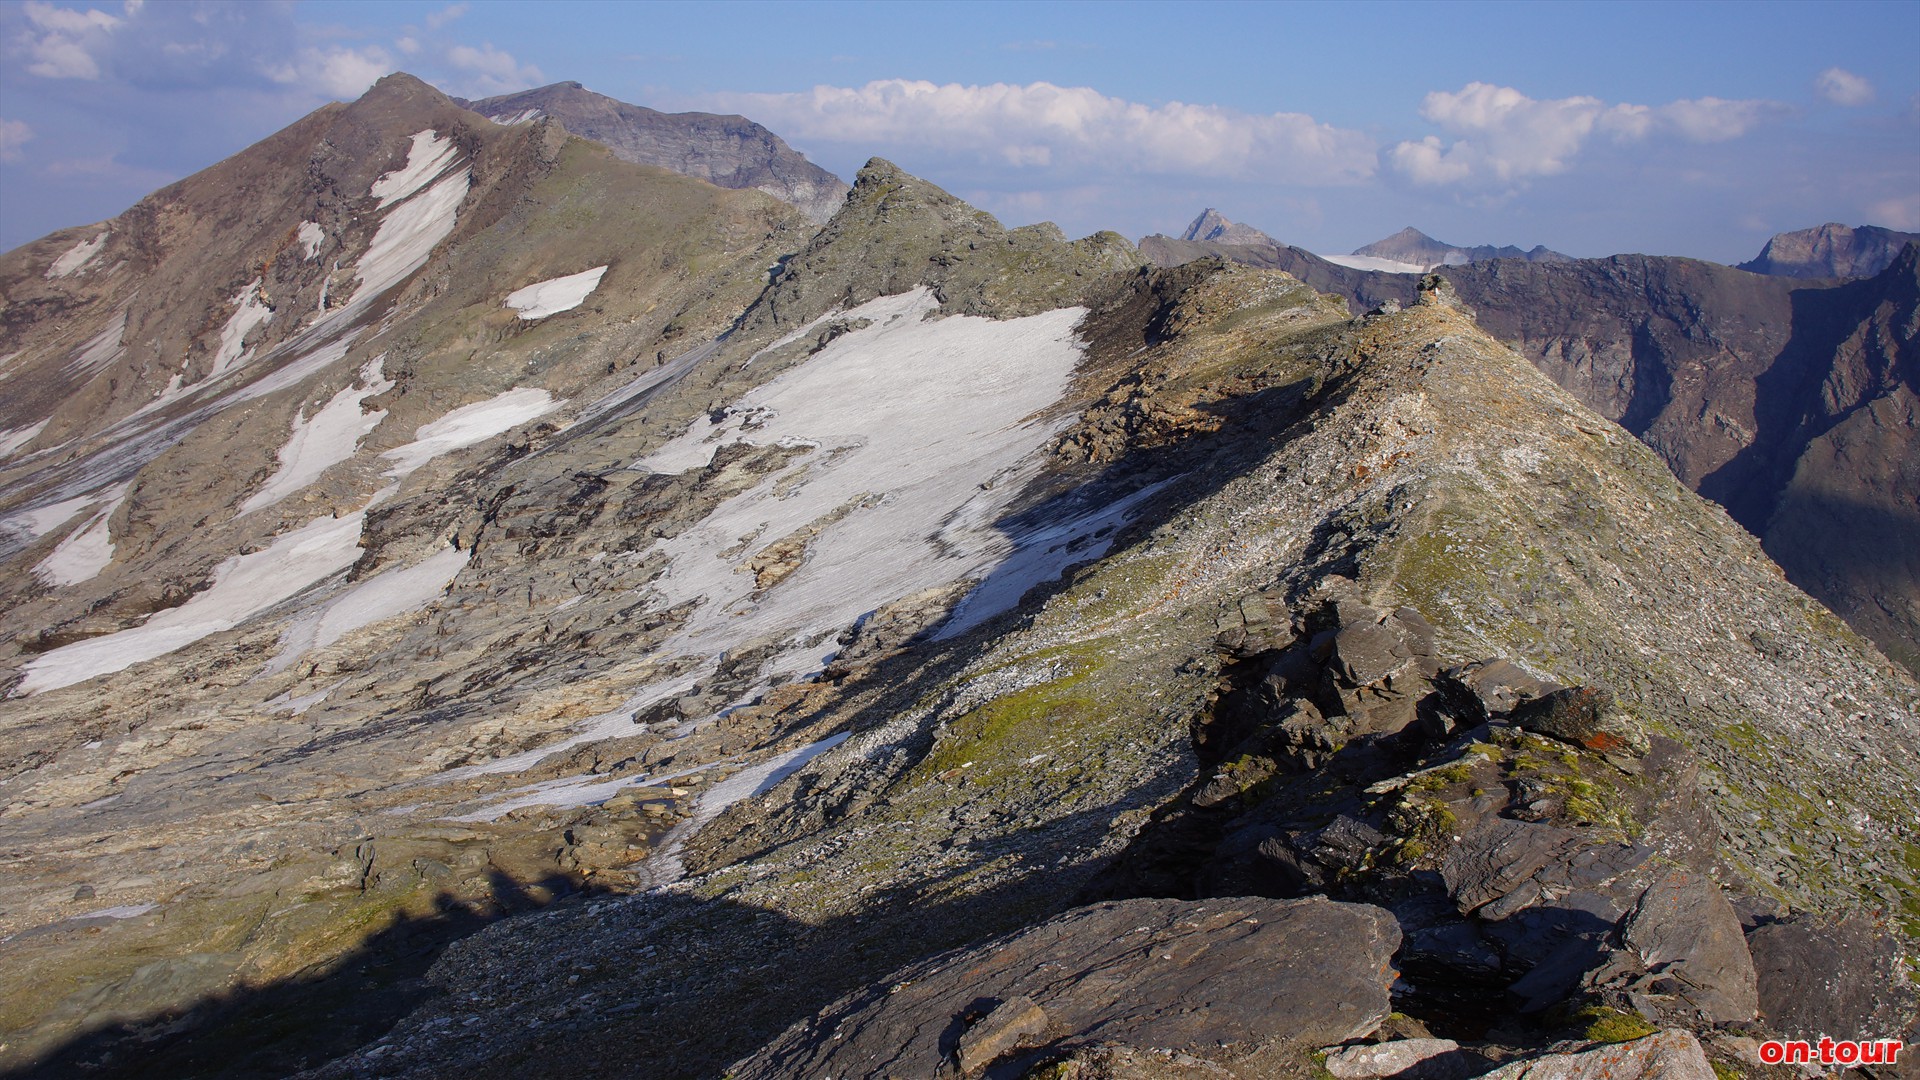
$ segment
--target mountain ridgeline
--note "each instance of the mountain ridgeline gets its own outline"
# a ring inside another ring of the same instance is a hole
[[[1910,538],[1920,533],[1920,431],[1914,410],[1920,405],[1920,279],[1910,250],[1870,277],[1841,283],[1759,275],[1696,260],[1634,255],[1546,264],[1503,260],[1448,269],[1447,276],[1485,327],[1590,406],[1652,445],[1685,484],[1721,504],[1764,543],[1789,576],[1910,668],[1920,670],[1920,548]],[[1141,250],[1164,266],[1215,255],[1246,265],[1285,270],[1318,289],[1345,296],[1355,311],[1413,302],[1415,278],[1338,266],[1294,246],[1208,245],[1149,236]]]
[[[1488,262],[1425,278],[1355,273],[1270,244],[1163,243],[1300,261],[1294,274],[1201,257],[1157,267],[1119,235],[1011,227],[881,158],[869,161],[823,226],[771,195],[628,161],[527,100],[495,122],[400,74],[100,223],[0,255],[2,698],[0,702],[0,1068],[29,1077],[1008,1076],[1241,1080],[1402,1074],[1410,1055],[1453,1077],[1706,1075],[1750,1067],[1752,1037],[1912,1031],[1908,958],[1920,931],[1920,684],[1785,577],[1752,535],[1690,485],[1787,475],[1771,507],[1909,482],[1887,452],[1911,383],[1911,258],[1864,282],[1784,289],[1795,319],[1776,330],[1767,293],[1743,317],[1806,347],[1746,370],[1736,322],[1653,303],[1721,280],[1705,264]],[[1499,288],[1555,300],[1559,350],[1500,328]],[[1750,411],[1716,410],[1758,437],[1696,434],[1683,413],[1745,385]],[[1650,354],[1616,338],[1637,285]],[[1354,295],[1406,285],[1395,304],[1355,317]]]
[[[495,121],[512,125],[545,117],[559,122],[571,133],[609,147],[621,160],[665,168],[727,188],[760,190],[797,207],[812,221],[824,224],[838,208],[848,189],[846,183],[791,149],[779,136],[742,116],[699,113],[665,113],[627,103],[589,91],[576,82],[563,82],[539,88],[460,104]]]

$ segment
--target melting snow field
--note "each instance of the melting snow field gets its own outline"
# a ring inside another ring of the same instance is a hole
[[[75,585],[91,579],[103,571],[111,562],[114,550],[111,540],[109,524],[111,516],[123,498],[122,493],[71,534],[47,557],[34,567],[33,573],[49,586]]]
[[[122,342],[126,321],[126,312],[123,308],[101,333],[88,341],[65,367],[64,372],[71,375],[92,375],[104,369],[116,361],[123,352]]]
[[[476,444],[555,409],[561,404],[543,389],[522,387],[507,391],[493,398],[457,409],[416,430],[416,441],[385,452],[382,456],[395,462],[389,474],[397,478],[412,472],[433,458],[453,450]]]
[[[382,359],[376,358],[360,371],[361,389],[349,387],[340,391],[310,419],[302,415],[294,420],[291,436],[278,452],[280,468],[257,493],[244,502],[238,511],[241,515],[272,505],[312,484],[330,467],[353,456],[360,440],[373,431],[387,414],[383,409],[369,413],[362,412],[363,400],[391,391],[395,384],[382,377]]]
[[[441,136],[435,130],[429,129],[413,134],[407,162],[401,169],[383,175],[372,184],[369,194],[379,199],[378,208],[383,209],[412,195],[451,166],[458,153],[452,140]]]
[[[994,525],[1032,467],[1029,457],[1066,422],[1031,419],[1063,394],[1081,350],[1072,333],[1084,309],[1071,308],[1006,322],[961,315],[928,322],[939,303],[923,288],[864,304],[844,315],[874,324],[840,337],[805,363],[746,395],[718,426],[706,418],[635,466],[674,473],[703,464],[727,440],[812,448],[792,466],[722,505],[702,523],[661,544],[671,564],[655,585],[669,604],[702,601],[687,627],[664,647],[710,657],[762,634],[843,626],[894,598],[990,571],[1015,550],[1015,541]],[[805,565],[760,597],[745,563],[768,545],[844,509],[809,541]]]
[[[406,167],[384,175],[371,186],[370,193],[380,199],[379,208],[400,204],[386,215],[357,267],[359,283],[348,308],[371,301],[424,265],[434,248],[454,229],[458,209],[470,189],[470,168],[446,173],[458,156],[451,140],[443,140],[430,130],[414,134]]]
[[[207,379],[214,379],[239,366],[245,359],[244,339],[255,328],[269,321],[273,311],[261,298],[262,279],[257,278],[231,299],[237,308],[221,331],[219,346]]]
[[[449,547],[414,565],[385,571],[365,580],[316,611],[307,612],[292,622],[283,635],[281,649],[264,671],[267,676],[287,669],[309,652],[329,646],[353,631],[422,607],[441,595],[469,560],[471,552]]]
[[[303,221],[299,227],[297,236],[305,252],[305,259],[311,260],[316,256],[321,245],[325,239],[325,233],[318,223]]]
[[[102,232],[90,240],[82,241],[56,259],[45,275],[48,280],[67,277],[79,271],[99,252],[108,236],[109,232]]]
[[[276,538],[269,548],[229,559],[214,570],[212,585],[179,607],[161,611],[140,626],[54,649],[29,661],[16,694],[25,695],[72,685],[173,651],[234,626],[352,565],[359,555],[358,540],[365,511],[337,518],[323,517]]]
[[[4,460],[18,448],[33,440],[50,423],[50,418],[31,425],[14,429],[0,430],[0,460]]]
[[[505,306],[516,311],[521,320],[536,320],[578,307],[598,286],[608,266],[604,265],[580,273],[535,283],[509,294],[505,301]]]

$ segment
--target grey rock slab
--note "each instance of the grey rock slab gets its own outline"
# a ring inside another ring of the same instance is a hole
[[[1715,1074],[1698,1040],[1686,1030],[1673,1029],[1628,1042],[1610,1044],[1577,1053],[1554,1054],[1513,1062],[1485,1075],[1487,1080],[1714,1080]]]
[[[1349,1046],[1331,1050],[1325,1062],[1326,1070],[1339,1080],[1372,1080],[1376,1078],[1392,1078],[1396,1080],[1460,1080],[1486,1068],[1485,1059],[1464,1051],[1455,1040],[1438,1038],[1409,1038],[1380,1043]]]
[[[1166,1051],[1228,1066],[1271,1054],[1345,1041],[1371,1031],[1389,1012],[1390,960],[1401,939],[1392,915],[1374,906],[1313,899],[1232,898],[1195,901],[1140,899],[1085,906],[1003,938],[902,969],[795,1026],[729,1071],[739,1080],[799,1076],[969,1076],[994,1063],[1031,1064],[1081,1048],[1104,1045]]]
[[[1697,872],[1671,868],[1648,889],[1624,924],[1624,941],[1651,971],[1669,976],[1679,984],[1675,995],[1695,1006],[1705,1018],[1718,1022],[1753,1019],[1759,1008],[1754,965],[1735,912],[1716,884]]]

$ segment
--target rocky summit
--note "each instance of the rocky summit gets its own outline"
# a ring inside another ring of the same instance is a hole
[[[1431,1078],[1746,1074],[1760,1038],[1912,1032],[1911,958],[1920,927],[1920,684],[1781,572],[1755,535],[1676,472],[1675,458],[1506,339],[1464,277],[1425,275],[1361,314],[1299,274],[1203,258],[1157,267],[1117,234],[1009,227],[884,159],[871,160],[823,227],[772,196],[626,161],[549,117],[500,125],[406,76],[397,76],[105,221],[0,256],[0,527],[5,527],[0,776],[0,1067],[20,1076]],[[1854,347],[1839,425],[1804,422],[1809,447],[1898,390],[1909,309],[1863,282],[1822,317]],[[1876,475],[1835,436],[1834,470]]]

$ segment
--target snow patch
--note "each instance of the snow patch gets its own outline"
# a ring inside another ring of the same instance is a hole
[[[69,521],[77,514],[110,496],[104,493],[96,491],[37,507],[14,512],[0,519],[0,531],[8,532],[28,543],[47,534]]]
[[[495,122],[504,126],[515,126],[531,122],[540,118],[545,114],[536,108],[527,108],[509,116],[495,118]]]
[[[533,321],[578,307],[597,287],[608,266],[604,265],[576,274],[547,280],[527,286],[508,295],[504,306],[517,311],[519,319]]]
[[[1424,274],[1428,268],[1423,264],[1416,264],[1369,256],[1347,255],[1320,255],[1323,260],[1341,266],[1366,271],[1377,271],[1391,273]]]
[[[104,231],[89,240],[81,241],[56,259],[45,274],[46,279],[51,280],[68,277],[80,270],[99,253],[110,233]]]
[[[297,236],[305,251],[305,259],[309,261],[316,257],[320,247],[327,237],[324,231],[317,223],[304,221],[299,226]]]
[[[64,373],[69,375],[90,376],[104,369],[117,361],[124,352],[122,344],[127,314],[123,308],[104,330],[86,343],[65,366]]]
[[[276,538],[267,549],[228,559],[215,569],[211,585],[178,607],[159,612],[139,626],[54,649],[29,660],[15,695],[25,695],[68,686],[167,654],[210,635],[228,630],[353,564],[359,554],[358,542],[365,510],[337,518],[322,517]]]
[[[444,592],[470,558],[471,552],[449,547],[412,566],[385,571],[367,579],[318,610],[301,615],[282,633],[281,650],[268,665],[262,675],[272,675],[288,669],[307,653],[331,645],[354,631],[425,606]]]
[[[0,430],[0,461],[12,455],[15,450],[33,440],[50,423],[50,417],[34,424],[19,428]]]
[[[212,380],[237,367],[244,361],[249,351],[245,347],[244,340],[253,330],[271,319],[273,311],[261,297],[262,279],[257,278],[231,299],[236,308],[221,332],[219,346],[207,378]]]
[[[692,820],[703,824],[737,802],[765,794],[820,754],[839,745],[849,737],[850,732],[843,732],[744,769],[701,793]]]
[[[109,524],[113,513],[125,497],[124,492],[72,533],[50,554],[34,567],[33,573],[49,586],[65,586],[78,584],[96,577],[111,563],[114,553]]]
[[[347,308],[376,298],[423,266],[436,246],[455,228],[458,209],[470,187],[470,169],[462,168],[435,183],[423,192],[391,211],[383,220],[357,267],[358,285]]]
[[[970,577],[987,578],[1020,544],[996,524],[1038,464],[1034,454],[1071,418],[1034,419],[1063,394],[1081,350],[1072,333],[1084,310],[1076,307],[1004,322],[963,315],[926,321],[939,304],[925,287],[858,306],[844,316],[872,321],[737,401],[718,425],[707,416],[634,466],[669,473],[701,466],[728,440],[811,448],[788,467],[719,506],[705,521],[656,547],[670,562],[654,584],[666,606],[700,601],[686,626],[661,648],[699,656],[714,656],[761,635],[790,634],[788,648],[771,667],[799,672],[818,662],[813,638],[821,627],[839,627],[896,598]],[[762,595],[745,564],[766,544],[790,536],[849,503],[855,507],[812,536],[800,567]],[[996,593],[971,607],[980,619],[1012,600]],[[738,538],[751,535],[762,540],[742,548]]]
[[[382,377],[382,358],[376,358],[363,367],[360,373],[361,388],[343,388],[310,419],[301,414],[293,423],[291,436],[276,454],[281,466],[262,488],[241,505],[239,515],[269,506],[309,486],[330,467],[351,457],[364,437],[373,431],[387,414],[385,410],[362,412],[363,400],[391,391],[395,384]]]
[[[371,185],[370,195],[379,199],[378,208],[383,209],[414,194],[450,167],[459,153],[451,138],[442,137],[435,130],[427,129],[412,135],[406,164],[400,169],[383,175]]]
[[[436,420],[417,429],[414,442],[384,452],[383,457],[395,462],[388,474],[397,479],[413,472],[433,458],[451,451],[476,444],[555,409],[564,402],[556,401],[544,388],[514,388],[487,400],[456,409]]]

